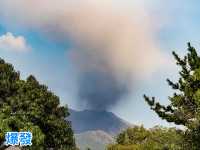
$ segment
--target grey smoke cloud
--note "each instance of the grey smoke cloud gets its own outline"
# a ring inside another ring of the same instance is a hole
[[[108,72],[109,73],[104,73],[96,71],[91,72],[83,73],[80,79],[79,86],[79,93],[80,99],[84,101],[86,104],[88,108],[98,110],[106,110],[115,105],[124,95],[128,93],[128,89],[127,84],[123,84],[119,83],[117,79]]]
[[[124,0],[61,0],[57,1],[47,0],[2,0],[0,3],[0,17],[6,22],[16,24],[27,29],[36,29],[53,39],[65,38],[72,40],[72,49],[69,54],[70,60],[77,72],[78,80],[78,95],[80,98],[80,102],[86,103],[91,109],[108,109],[114,105],[131,90],[131,86],[135,79],[141,79],[149,76],[161,66],[166,65],[168,60],[164,53],[160,49],[158,44],[155,38],[156,26],[153,22],[153,17],[148,15],[148,13],[142,5],[138,5],[136,1]]]

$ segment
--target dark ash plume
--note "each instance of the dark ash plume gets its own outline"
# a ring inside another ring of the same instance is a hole
[[[112,107],[117,104],[118,100],[119,102],[121,98],[128,93],[128,86],[125,84],[119,83],[119,81],[114,77],[113,77],[111,73],[107,72],[86,72],[88,73],[83,73],[81,77],[80,78],[79,92],[79,96],[81,100],[80,102],[82,102],[86,104],[89,108],[89,109],[100,110],[106,110]]]

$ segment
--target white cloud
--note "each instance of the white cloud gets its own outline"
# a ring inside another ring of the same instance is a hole
[[[22,36],[15,36],[11,33],[9,32],[1,36],[0,37],[0,50],[14,51],[17,52],[25,52],[30,50],[30,48],[27,43],[25,38]]]

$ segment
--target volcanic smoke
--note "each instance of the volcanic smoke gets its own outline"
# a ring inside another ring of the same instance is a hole
[[[67,61],[72,64],[76,73],[78,83],[77,87],[78,91],[79,103],[85,104],[91,109],[105,110],[116,105],[120,100],[132,90],[132,86],[135,80],[143,78],[149,75],[165,63],[166,63],[166,57],[159,48],[155,36],[156,31],[153,17],[148,15],[148,11],[142,5],[138,5],[136,1],[124,0],[61,0],[57,1],[47,0],[14,0],[7,0],[5,1],[0,1],[0,18],[5,22],[10,22],[18,25],[24,28],[39,31],[51,40],[63,40],[68,39],[66,42],[70,41],[72,46],[68,52]],[[69,76],[74,76],[74,74],[69,74]]]

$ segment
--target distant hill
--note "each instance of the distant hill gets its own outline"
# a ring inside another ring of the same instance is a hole
[[[90,148],[92,150],[105,150],[106,146],[107,145],[111,143],[114,143],[114,138],[110,135],[103,131],[98,130],[96,131],[89,131],[78,134],[75,134],[76,143],[77,145],[80,149],[81,150],[87,150],[85,149]]]
[[[114,114],[115,113],[104,111],[99,111],[89,110],[77,111],[70,109],[69,111],[70,113],[70,117],[67,119],[70,120],[72,123],[72,127],[75,133],[80,133],[88,131],[101,130],[111,135],[115,135],[119,133],[122,130],[127,128],[131,126],[131,124],[125,121]]]

